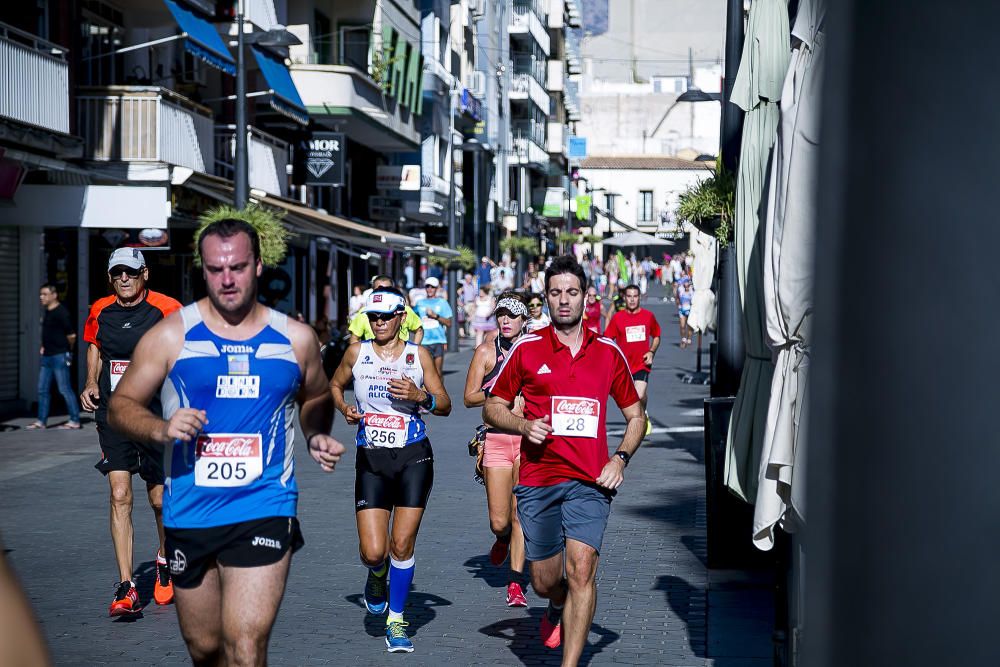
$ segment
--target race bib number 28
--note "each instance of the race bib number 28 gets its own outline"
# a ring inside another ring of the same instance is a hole
[[[213,434],[199,436],[196,445],[195,478],[195,486],[210,487],[234,487],[247,486],[262,475],[263,466],[262,455],[262,439],[260,434]]]
[[[598,434],[598,426],[600,415],[600,402],[595,399],[579,397],[553,396],[551,400],[551,423],[554,435],[569,437],[577,437],[596,438]]]

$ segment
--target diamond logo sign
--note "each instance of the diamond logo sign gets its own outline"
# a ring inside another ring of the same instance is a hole
[[[334,161],[328,158],[317,158],[308,160],[306,165],[309,172],[316,178],[321,178],[326,173],[335,165]]]

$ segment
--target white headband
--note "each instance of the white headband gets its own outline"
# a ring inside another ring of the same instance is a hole
[[[494,314],[499,310],[504,309],[508,311],[515,317],[520,316],[526,318],[528,317],[528,311],[524,304],[517,299],[510,297],[505,297],[498,302],[494,310]]]

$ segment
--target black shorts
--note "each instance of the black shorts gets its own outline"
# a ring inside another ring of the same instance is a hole
[[[278,563],[291,548],[293,553],[299,550],[304,544],[298,521],[295,517],[271,517],[210,528],[190,529],[165,528],[166,540],[165,549],[173,583],[181,588],[193,588],[199,586],[208,568],[217,563],[232,567],[259,567]]]
[[[94,467],[105,475],[112,471],[125,471],[133,474],[138,473],[142,479],[151,484],[163,485],[165,478],[163,460],[165,449],[161,446],[131,441],[110,428],[106,423],[98,422],[97,429],[103,457]]]
[[[425,508],[433,485],[433,454],[429,440],[425,440],[400,448],[359,448],[357,452],[355,498],[356,511],[367,509],[380,509],[391,510],[395,507]]]
[[[648,382],[650,370],[646,369],[642,369],[635,372],[632,375],[633,380],[637,382],[639,381]]]

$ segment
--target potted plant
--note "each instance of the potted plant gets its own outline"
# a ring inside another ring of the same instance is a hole
[[[468,247],[463,245],[459,245],[454,248],[460,253],[459,257],[451,258],[435,255],[429,257],[430,264],[440,265],[448,270],[452,269],[465,272],[471,271],[476,267],[477,261],[477,257],[474,251]]]
[[[725,169],[721,161],[718,161],[713,175],[691,186],[679,196],[677,215],[678,222],[682,223],[687,222],[705,233],[715,235],[722,247],[732,242],[735,201],[735,177]]]

